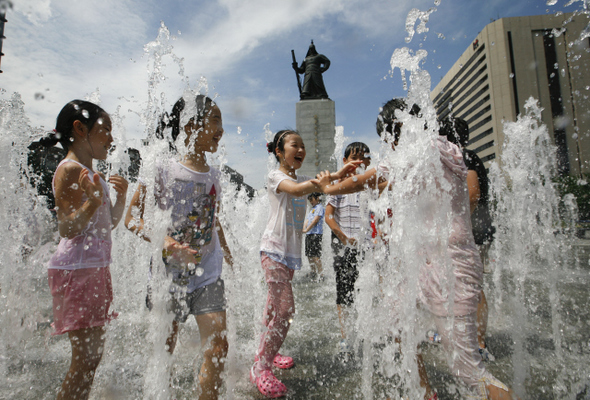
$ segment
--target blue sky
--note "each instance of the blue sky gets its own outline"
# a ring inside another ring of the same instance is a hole
[[[263,184],[266,171],[265,124],[273,132],[288,127],[295,128],[295,104],[299,99],[290,53],[293,48],[300,63],[312,38],[318,51],[331,59],[331,67],[323,76],[329,96],[336,103],[336,124],[344,127],[345,136],[352,140],[364,141],[377,151],[377,139],[374,126],[379,107],[390,98],[405,95],[398,71],[390,72],[390,58],[396,48],[425,49],[429,53],[423,68],[430,73],[434,87],[486,24],[496,18],[574,11],[582,8],[583,0],[548,0],[512,0],[362,0],[100,0],[13,0],[14,8],[8,11],[0,78],[1,98],[8,98],[15,92],[20,93],[32,126],[51,131],[58,112],[68,100],[93,95],[109,113],[117,112],[124,120],[113,133],[125,144],[136,148],[146,129],[140,117],[146,106],[148,87],[148,60],[143,47],[156,39],[162,21],[172,34],[173,53],[183,60],[184,74],[194,86],[202,75],[207,79],[210,96],[215,96],[223,114],[228,164],[243,174],[246,182],[259,189]],[[184,85],[178,66],[170,56],[164,58],[166,80],[158,87],[168,108],[181,95]],[[435,8],[426,24],[428,32],[418,33],[406,44],[406,18],[413,8],[423,11]]]

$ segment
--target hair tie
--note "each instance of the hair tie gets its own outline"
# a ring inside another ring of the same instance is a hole
[[[272,143],[266,143],[266,147],[268,152],[271,153],[272,153],[271,147]]]

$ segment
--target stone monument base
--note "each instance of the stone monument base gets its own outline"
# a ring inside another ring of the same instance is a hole
[[[335,134],[335,104],[332,100],[326,99],[320,99],[316,100],[303,100],[296,103],[296,128],[300,134],[306,147],[306,157],[302,166],[296,173],[313,177],[319,172],[326,170],[333,172],[335,168],[336,164],[335,160],[331,159],[335,148],[334,138]]]

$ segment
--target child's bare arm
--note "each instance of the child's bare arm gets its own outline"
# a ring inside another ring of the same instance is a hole
[[[311,180],[303,182],[298,183],[293,181],[289,179],[285,179],[280,182],[277,188],[277,192],[284,192],[290,194],[294,196],[300,197],[314,192],[321,191],[320,185],[316,183],[316,180]]]
[[[218,219],[217,218],[216,222],[216,226],[218,234],[218,236],[223,253],[224,257],[224,259],[233,271],[233,258],[231,254],[231,252],[227,243],[223,229]]]
[[[123,216],[126,199],[126,196],[128,187],[128,183],[126,179],[118,175],[112,175],[109,179],[109,183],[111,183],[117,194],[115,204],[111,206],[111,214],[112,228],[114,229],[118,224]]]
[[[72,238],[82,233],[86,228],[97,209],[101,206],[102,202],[103,189],[99,179],[99,175],[95,173],[92,181],[88,176],[88,171],[80,166],[73,163],[67,163],[57,170],[55,178],[55,194],[56,208],[58,223],[58,228],[60,236],[67,238]],[[85,193],[88,199],[84,202],[81,201]]]
[[[144,213],[145,209],[146,187],[140,184],[133,196],[126,214],[125,221],[125,226],[131,231],[150,243],[149,237],[145,235],[144,226]]]
[[[323,186],[324,193],[331,195],[355,193],[363,190],[367,188],[371,188],[373,189],[378,186],[379,181],[378,181],[375,168],[373,168],[360,175],[355,175],[345,179],[332,185]]]

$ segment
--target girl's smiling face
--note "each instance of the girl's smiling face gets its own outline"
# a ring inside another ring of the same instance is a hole
[[[217,105],[213,105],[206,113],[202,123],[198,123],[194,117],[185,127],[185,130],[187,137],[184,144],[188,147],[193,140],[195,152],[196,151],[216,153],[219,143],[224,133],[222,121],[221,111]],[[192,138],[193,134],[197,137]]]
[[[107,158],[109,150],[113,141],[111,134],[112,128],[112,124],[109,115],[105,113],[103,113],[94,124],[88,133],[87,138],[91,147],[92,153],[92,157],[96,159],[103,160]]]
[[[306,154],[305,146],[301,137],[301,136],[295,133],[291,133],[286,135],[284,139],[284,150],[281,154],[280,150],[277,150],[277,152],[281,158],[281,166],[285,167],[289,170],[295,170],[300,169],[305,158]]]

